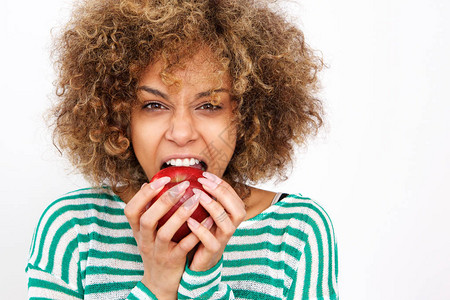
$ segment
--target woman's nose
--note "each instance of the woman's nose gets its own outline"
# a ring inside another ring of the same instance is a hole
[[[166,139],[175,142],[178,146],[183,146],[197,139],[199,135],[194,123],[192,116],[187,112],[178,113],[174,114],[170,121],[170,123],[165,135]]]

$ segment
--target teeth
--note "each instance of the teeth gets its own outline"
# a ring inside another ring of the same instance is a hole
[[[166,162],[166,164],[174,166],[190,166],[195,164],[199,164],[200,162],[199,160],[192,158],[186,158],[184,159],[172,159]]]

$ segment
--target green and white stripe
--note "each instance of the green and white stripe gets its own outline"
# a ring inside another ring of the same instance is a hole
[[[300,195],[291,194],[252,219],[242,222],[226,247],[222,260],[213,268],[205,272],[193,272],[186,267],[178,293],[180,299],[337,299],[337,253],[332,224],[326,212],[315,202]],[[68,299],[155,299],[152,293],[140,283],[143,273],[143,264],[131,229],[123,212],[125,205],[108,187],[84,189],[69,193],[51,204],[44,212],[33,236],[27,270],[29,281],[29,298]]]

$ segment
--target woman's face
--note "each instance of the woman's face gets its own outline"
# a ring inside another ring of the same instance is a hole
[[[138,83],[138,105],[133,108],[131,116],[131,140],[136,157],[144,170],[149,180],[160,170],[164,163],[172,159],[179,159],[183,162],[196,163],[191,158],[204,162],[207,167],[207,171],[216,175],[222,177],[235,149],[236,139],[236,126],[231,123],[233,104],[230,94],[231,83],[227,74],[222,77],[222,85],[218,87],[216,68],[205,60],[205,54],[201,52],[188,61],[184,69],[177,70],[171,73],[180,81],[177,85],[168,86],[161,81],[160,73],[162,66],[161,60],[151,64],[143,74]],[[217,106],[212,105],[211,91],[215,91],[219,101]]]

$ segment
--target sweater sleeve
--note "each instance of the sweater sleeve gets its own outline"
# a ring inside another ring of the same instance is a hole
[[[28,299],[84,299],[86,296],[92,298],[96,296],[92,294],[86,295],[85,291],[86,277],[86,260],[80,258],[88,252],[80,244],[86,244],[87,238],[90,234],[86,232],[81,233],[80,228],[86,207],[79,203],[64,203],[64,201],[55,201],[43,213],[34,232],[26,271],[28,279]],[[141,282],[137,282],[136,286],[132,288],[126,299],[157,300],[154,294]]]
[[[178,299],[235,299],[233,292],[229,286],[226,283],[222,282],[222,278],[223,256],[216,265],[209,270],[200,272],[190,270],[187,263],[182,277],[178,291]]]
[[[79,270],[79,259],[78,236],[75,223],[63,213],[63,209],[59,203],[53,203],[43,213],[35,230],[30,249],[28,263],[26,269],[28,280],[28,295],[30,299],[40,298],[55,299],[83,299],[83,289],[82,282]]]
[[[127,300],[158,300],[158,298],[141,282],[139,282],[131,291],[127,298]]]
[[[306,220],[306,226],[307,240],[301,257],[299,263],[296,282],[293,283],[294,288],[291,289],[289,299],[302,299],[333,300],[338,299],[337,280],[338,275],[337,254],[337,246],[333,226],[329,217],[323,208],[312,200],[305,210]]]

